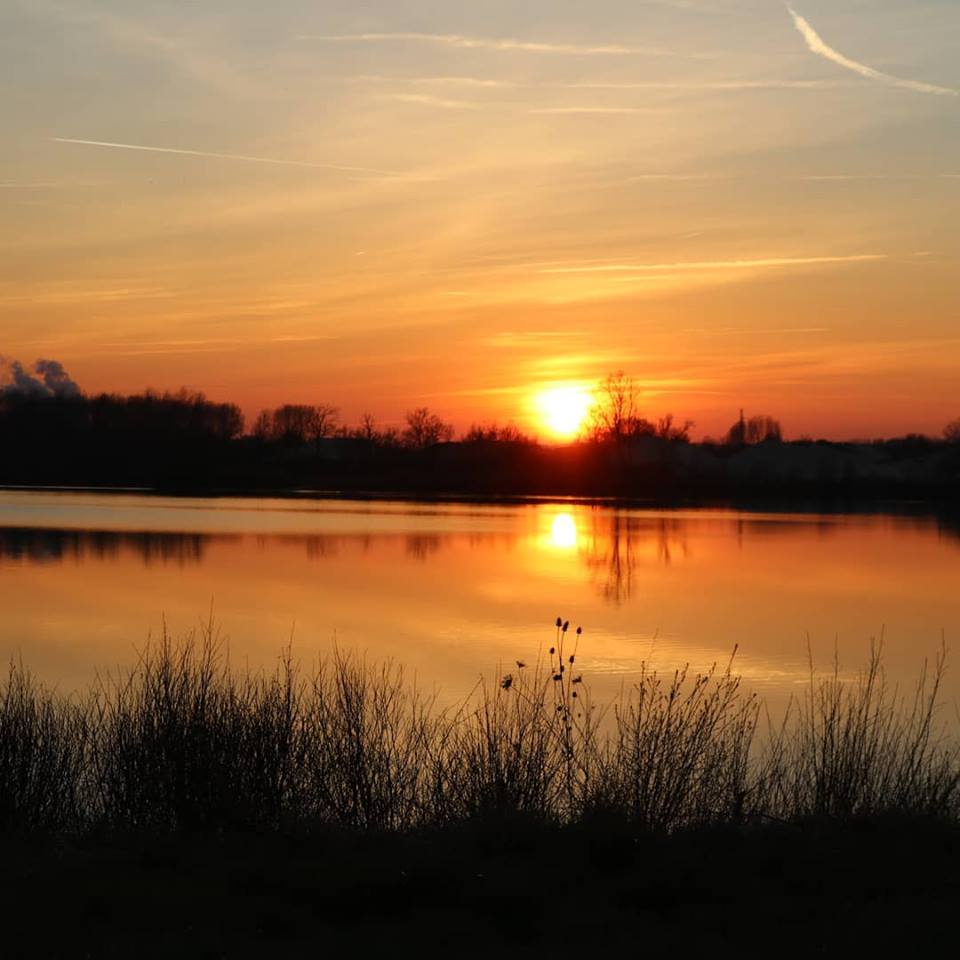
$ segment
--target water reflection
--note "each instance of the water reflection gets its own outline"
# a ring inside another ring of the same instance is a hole
[[[851,517],[836,515],[795,516],[722,514],[703,512],[686,515],[573,506],[568,508],[546,507],[540,515],[540,527],[546,531],[532,540],[547,557],[567,558],[581,567],[603,602],[618,607],[640,596],[644,571],[690,561],[705,533],[736,543],[739,552],[746,549],[747,541],[796,539],[807,543],[812,534],[819,541],[849,532]],[[68,529],[0,526],[0,559],[31,564],[95,561],[112,563],[134,558],[146,566],[171,565],[180,567],[203,564],[212,546],[239,549],[242,543],[251,539],[262,553],[279,547],[302,549],[307,561],[334,561],[345,552],[367,554],[401,544],[406,559],[425,566],[446,552],[511,550],[523,539],[522,529],[509,532],[463,532],[453,529],[442,532],[280,533],[266,534]],[[917,536],[960,537],[960,525],[942,517],[881,517],[860,519],[869,527],[894,525]]]
[[[605,601],[618,605],[633,597],[637,569],[642,561],[666,565],[689,554],[684,522],[664,519],[645,521],[619,513],[581,511],[578,515],[565,511],[552,516],[547,536],[539,539],[542,550],[574,558],[587,570]],[[203,564],[211,546],[238,547],[249,535],[228,534],[78,530],[0,527],[0,559],[37,564],[67,562],[139,560],[144,566],[163,565],[187,566]],[[344,550],[364,554],[400,542],[409,560],[425,565],[443,551],[488,550],[513,539],[496,534],[412,533],[402,534],[357,534],[255,535],[251,538],[261,552],[277,547],[302,548],[307,561],[335,561]]]
[[[688,536],[688,521],[665,517],[643,518],[616,511],[597,513],[591,516],[589,534],[581,537],[580,555],[604,600],[617,606],[633,598],[639,571],[645,565],[669,566],[674,562],[689,559],[691,552]]]
[[[741,651],[738,667],[752,682],[787,697],[807,676],[807,634],[819,661],[829,663],[838,636],[848,665],[859,666],[870,637],[885,631],[894,679],[912,680],[923,657],[960,632],[958,525],[940,517],[766,514],[716,510],[643,511],[574,504],[491,505],[375,504],[298,501],[210,500],[0,493],[0,659],[19,654],[55,682],[84,684],[95,667],[120,663],[165,615],[174,630],[186,629],[213,606],[240,659],[269,665],[294,628],[305,658],[334,641],[406,663],[426,684],[463,694],[498,663],[533,660],[557,613],[584,625],[583,666],[594,683],[614,689],[646,659],[665,669],[690,660],[696,668],[725,661],[736,644]]]
[[[0,528],[0,558],[37,564],[61,563],[65,560],[78,561],[93,559],[100,561],[117,560],[125,556],[135,556],[147,566],[157,564],[173,564],[181,566],[202,563],[205,549],[214,538],[208,535],[158,532],[133,532],[13,528]],[[239,536],[220,536],[223,541],[237,540]]]
[[[426,561],[441,550],[444,545],[444,539],[436,534],[410,534],[404,538],[406,554],[413,559],[422,563]]]
[[[554,518],[551,525],[550,542],[553,547],[560,550],[571,550],[576,548],[578,541],[578,532],[576,523],[572,515],[568,513],[558,513]]]
[[[171,533],[165,532],[130,532],[103,530],[68,530],[0,527],[0,558],[12,561],[45,564],[68,561],[137,559],[146,565],[163,564],[185,565],[202,563],[211,545],[236,545],[248,538],[242,534]],[[432,534],[384,535],[256,535],[252,539],[260,550],[267,550],[276,545],[303,547],[308,560],[334,559],[345,549],[367,552],[379,545],[401,541],[408,557],[419,562],[425,562],[443,549],[455,547],[459,539]],[[483,538],[471,537],[468,541],[473,548],[481,547]]]

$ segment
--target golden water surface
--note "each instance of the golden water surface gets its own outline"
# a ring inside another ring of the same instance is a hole
[[[611,694],[635,677],[644,661],[660,669],[725,662],[737,646],[736,669],[773,703],[796,693],[809,678],[808,644],[817,668],[829,669],[836,649],[842,671],[854,672],[881,635],[890,678],[907,685],[945,639],[948,647],[960,636],[960,537],[956,528],[933,516],[752,513],[723,510],[628,510],[572,503],[497,505],[261,499],[181,499],[125,494],[0,491],[0,657],[18,656],[44,680],[68,689],[87,684],[96,671],[128,664],[164,620],[175,635],[198,625],[213,611],[235,664],[268,667],[291,638],[295,656],[306,661],[335,644],[406,664],[424,688],[459,699],[484,675],[535,660],[558,614],[584,627],[579,666],[597,694]],[[960,694],[960,664],[955,664],[945,686],[948,700]]]

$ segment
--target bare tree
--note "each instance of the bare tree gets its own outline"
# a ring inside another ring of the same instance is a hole
[[[410,411],[406,415],[407,428],[403,432],[403,445],[416,449],[422,449],[443,442],[451,441],[455,432],[452,425],[444,421],[426,407],[420,407]]]
[[[597,389],[594,403],[589,414],[589,434],[596,440],[609,440],[620,441],[643,431],[641,425],[646,423],[639,415],[639,391],[634,379],[620,370],[607,376]]]
[[[512,424],[501,425],[494,423],[474,424],[464,435],[464,441],[469,442],[485,441],[500,442],[527,443],[531,441],[519,428]]]
[[[746,425],[746,442],[753,444],[765,442],[782,442],[782,429],[779,421],[769,416],[760,415],[749,418]]]
[[[314,434],[312,439],[316,440],[332,436],[336,433],[339,414],[339,408],[326,404],[314,405]]]
[[[272,411],[262,411],[255,422],[253,435],[262,440],[281,441],[292,444],[304,444],[332,436],[336,432],[338,409],[327,404],[315,405],[286,404]]]
[[[678,425],[674,425],[674,418],[672,414],[668,413],[659,419],[656,429],[656,435],[661,439],[676,442],[689,442],[689,438],[690,431],[695,425],[695,421],[691,420],[686,420]]]
[[[364,413],[361,418],[361,422],[356,434],[359,438],[371,441],[376,441],[378,432],[377,429],[376,421],[373,415],[369,413]]]
[[[728,445],[737,446],[767,442],[782,442],[782,429],[778,420],[766,415],[757,415],[746,419],[742,409],[739,420],[728,430],[725,441]]]

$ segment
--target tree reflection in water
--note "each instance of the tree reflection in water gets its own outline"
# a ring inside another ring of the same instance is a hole
[[[591,573],[604,600],[617,606],[633,598],[639,568],[644,562],[668,566],[678,557],[685,558],[690,554],[686,531],[686,521],[664,517],[639,517],[617,512],[607,513],[598,511],[591,514],[589,534],[579,536],[579,555]]]

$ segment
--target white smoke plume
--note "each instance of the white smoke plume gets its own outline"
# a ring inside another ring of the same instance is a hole
[[[28,371],[20,361],[8,359],[0,356],[0,398],[15,397],[29,399],[71,399],[81,396],[81,391],[77,383],[69,376],[61,363],[55,360],[39,359],[34,363],[32,372]]]

